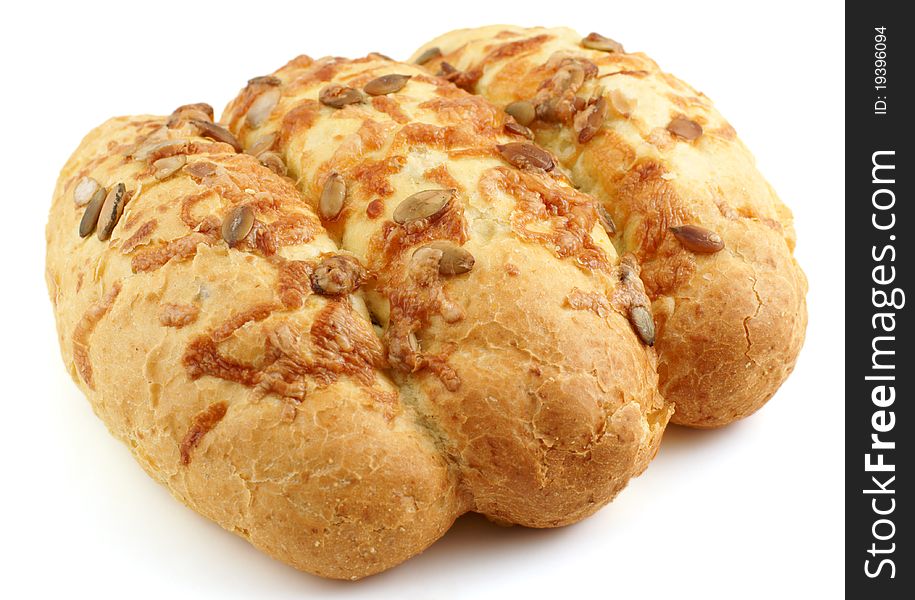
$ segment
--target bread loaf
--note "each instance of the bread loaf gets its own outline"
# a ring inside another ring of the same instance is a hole
[[[358,61],[297,59],[272,76],[255,78],[230,106],[224,120],[239,137],[212,122],[212,109],[201,104],[181,107],[169,117],[114,118],[88,134],[59,175],[47,228],[47,283],[54,308],[64,363],[100,418],[129,448],[146,471],[186,505],[296,568],[329,577],[355,579],[387,569],[425,549],[469,509],[503,522],[543,527],[576,522],[608,502],[653,457],[672,409],[658,395],[649,308],[633,257],[618,257],[600,224],[595,204],[549,167],[554,158],[503,130],[505,115],[484,101],[414,68],[374,55]]]
[[[803,341],[806,324],[806,279],[792,255],[795,239],[791,214],[754,166],[754,159],[707,97],[662,70],[643,53],[626,53],[619,43],[594,33],[584,38],[570,29],[493,26],[451,32],[431,41],[415,53],[413,60],[512,113],[521,127],[530,127],[538,143],[555,154],[577,188],[598,198],[616,223],[613,241],[619,252],[635,254],[642,266],[641,274],[656,318],[661,393],[677,406],[672,422],[697,427],[717,427],[749,415],[765,403],[791,372]]]

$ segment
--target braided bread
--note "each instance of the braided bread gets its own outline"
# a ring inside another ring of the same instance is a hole
[[[219,126],[207,104],[185,105],[168,117],[123,117],[110,120],[86,136],[60,174],[47,226],[47,276],[64,362],[100,418],[130,449],[145,470],[187,505],[291,566],[327,577],[354,579],[387,569],[425,549],[464,511],[478,511],[498,521],[546,528],[578,521],[610,501],[653,458],[672,409],[658,394],[650,308],[635,259],[615,253],[596,204],[553,169],[555,158],[509,131],[501,110],[417,68],[374,55],[358,60],[298,58],[271,76],[254,78],[228,108]]]
[[[598,198],[617,226],[613,242],[621,253],[633,253],[642,266],[641,275],[656,318],[661,393],[677,407],[672,422],[702,428],[722,426],[755,412],[774,394],[792,370],[803,341],[806,324],[806,279],[792,255],[795,239],[790,212],[755,168],[753,158],[709,100],[678,79],[663,72],[644,54],[625,53],[620,44],[595,33],[583,38],[572,30],[494,26],[450,32],[423,46],[412,59],[461,87],[482,95],[514,116],[513,128],[530,132],[543,147],[554,152],[577,188]]]

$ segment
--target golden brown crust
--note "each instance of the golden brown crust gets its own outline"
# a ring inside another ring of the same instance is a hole
[[[672,422],[698,427],[718,427],[753,413],[770,398],[791,371],[803,341],[806,324],[806,279],[793,257],[794,237],[791,214],[755,168],[753,158],[727,123],[704,96],[660,69],[646,55],[618,52],[605,52],[582,47],[581,36],[571,30],[494,26],[447,33],[421,48],[415,56],[437,46],[442,54],[423,66],[434,73],[446,62],[454,70],[476,74],[471,89],[502,107],[523,99],[535,104],[537,119],[530,125],[539,143],[554,151],[576,186],[602,200],[619,229],[613,240],[619,250],[637,255],[657,323],[658,368],[662,395],[677,406]],[[670,228],[695,224],[721,236],[725,249],[688,247]]]
[[[305,197],[317,204],[332,173],[346,181],[345,206],[327,225],[344,248],[366,264],[374,278],[367,284],[367,305],[382,328],[386,354],[403,396],[435,433],[449,460],[457,466],[472,509],[504,521],[539,527],[560,525],[582,519],[610,500],[653,456],[670,412],[656,390],[653,352],[638,340],[623,309],[613,308],[600,316],[566,307],[565,298],[575,288],[610,299],[618,285],[614,274],[619,261],[600,224],[592,199],[575,191],[562,176],[533,167],[521,171],[505,159],[498,146],[518,140],[503,133],[505,116],[490,104],[414,67],[374,55],[358,60],[327,59],[290,64],[275,73],[282,94],[273,112],[255,128],[245,114],[263,91],[249,84],[227,108],[222,118],[247,149],[268,135]],[[412,76],[399,91],[358,101],[354,94],[335,86],[333,97],[321,93],[328,85],[358,88],[388,73]],[[441,274],[442,247],[472,255],[472,269],[460,268],[457,275]],[[416,210],[394,212],[408,197],[425,190],[442,190]],[[342,96],[355,101],[344,105],[336,100]]]
[[[440,536],[466,507],[455,474],[411,409],[402,403],[397,389],[381,370],[382,350],[359,295],[322,296],[313,292],[309,278],[316,265],[339,252],[290,181],[278,177],[252,157],[234,153],[232,146],[199,137],[201,130],[179,114],[171,118],[141,117],[112,119],[89,134],[61,172],[47,229],[47,279],[54,303],[62,352],[72,375],[112,432],[127,444],[145,469],[183,502],[271,554],[301,569],[329,577],[359,578],[388,568],[416,554]],[[73,189],[82,176],[91,176],[106,188],[123,182],[132,195],[108,242],[76,232],[84,209],[73,202]],[[255,213],[251,231],[231,249],[222,238],[219,227],[227,213],[244,204]],[[150,163],[167,154],[186,156],[186,166],[159,180]]]
[[[88,135],[61,172],[48,221],[46,275],[65,363],[103,421],[131,450],[144,468],[185,504],[294,567],[328,577],[353,579],[379,572],[415,555],[443,534],[458,515],[470,509],[502,521],[546,528],[578,521],[610,501],[653,458],[672,410],[658,394],[654,353],[630,322],[632,309],[649,304],[641,286],[633,284],[631,257],[621,260],[607,237],[593,199],[577,191],[554,169],[554,158],[505,132],[505,116],[490,104],[414,67],[372,55],[360,60],[298,58],[272,76],[253,79],[226,112],[227,130],[214,123],[207,105],[185,105],[169,117],[124,117],[110,120]],[[123,184],[122,205],[107,204],[103,236],[79,227],[88,205],[72,195],[83,177],[92,177],[106,190]],[[322,223],[314,211],[333,172],[344,180],[343,206]],[[355,89],[392,72],[412,76],[401,89],[366,100]],[[584,310],[568,298],[588,297],[597,310]],[[474,78],[455,76],[455,82],[470,85]],[[237,153],[242,145],[259,156]]]

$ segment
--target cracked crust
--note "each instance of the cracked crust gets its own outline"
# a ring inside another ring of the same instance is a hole
[[[631,477],[641,472],[654,454],[670,412],[657,392],[653,351],[638,340],[623,310],[611,309],[602,315],[571,309],[564,300],[575,289],[609,298],[617,288],[613,273],[620,260],[598,221],[593,200],[572,188],[564,177],[535,169],[521,171],[505,162],[496,146],[521,140],[503,133],[505,116],[490,104],[414,67],[372,55],[360,60],[298,58],[274,73],[281,95],[275,110],[255,128],[245,116],[263,90],[249,84],[227,108],[222,118],[246,148],[258,147],[262,139],[275,139],[272,149],[280,154],[305,197],[317,204],[327,179],[335,172],[346,180],[346,202],[339,216],[324,222],[343,247],[365,263],[375,278],[366,286],[368,307],[381,327],[389,361],[405,402],[415,408],[459,472],[472,509],[501,521],[541,527],[577,522],[611,500]],[[336,109],[318,102],[321,89],[331,84],[359,88],[377,77],[394,73],[412,76],[398,92]],[[408,195],[444,186],[455,190],[452,198],[431,216],[397,226],[391,219],[395,209]],[[460,246],[474,257],[473,269],[460,276],[440,277],[434,270],[435,253],[415,251],[438,239]]]
[[[749,152],[706,97],[662,70],[644,54],[608,53],[582,48],[580,35],[570,30],[495,26],[450,32],[426,44],[415,56],[435,46],[443,53],[423,66],[435,73],[445,61],[459,71],[476,74],[472,90],[501,107],[519,100],[534,100],[541,118],[530,125],[539,143],[555,153],[577,187],[601,200],[619,228],[613,242],[621,252],[637,255],[657,325],[658,370],[662,395],[676,405],[674,423],[703,428],[722,426],[753,413],[771,397],[792,370],[803,341],[806,324],[806,279],[792,255],[795,240],[791,214],[759,173]],[[726,249],[714,254],[692,254],[671,235],[669,227],[694,223],[720,234]],[[599,92],[608,101],[596,132],[589,128],[582,144],[582,119],[572,118],[576,94],[581,102]],[[703,135],[691,142],[666,129],[678,117],[700,124]],[[577,80],[575,62],[583,64]]]
[[[331,298],[312,293],[308,276],[322,256],[339,252],[292,183],[277,176],[249,156],[235,154],[230,146],[199,138],[185,121],[168,128],[164,117],[114,118],[89,134],[65,166],[58,181],[47,229],[47,280],[55,310],[62,353],[71,375],[114,435],[126,443],[145,470],[185,504],[272,555],[300,569],[334,578],[357,578],[384,570],[418,553],[442,535],[466,506],[456,474],[391,381],[380,368],[380,345],[359,294]],[[91,176],[106,187],[122,181],[133,194],[109,242],[76,235],[82,209],[74,204],[72,190],[82,176]],[[180,145],[189,166],[158,182],[146,161],[127,157],[148,142],[186,138],[193,143]],[[241,203],[252,207],[257,218],[253,233],[232,250],[213,232],[224,215]],[[210,361],[194,360],[189,351],[201,338],[216,350]]]

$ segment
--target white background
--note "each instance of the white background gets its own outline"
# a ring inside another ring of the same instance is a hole
[[[52,9],[30,2],[6,4],[0,28],[2,71],[4,247],[1,362],[3,370],[0,513],[3,517],[0,597],[256,598],[562,598],[566,597],[677,598],[838,597],[843,586],[844,506],[844,16],[841,3],[765,2],[476,2],[300,2],[218,2],[64,3]],[[758,158],[760,168],[796,214],[797,255],[810,280],[808,338],[794,374],[761,413],[721,431],[701,432],[671,427],[656,462],[612,504],[584,523],[558,530],[503,529],[467,516],[425,553],[392,570],[355,584],[321,580],[274,561],[181,505],[148,478],[97,418],[62,367],[43,276],[45,217],[58,170],[87,131],[116,113],[166,113],[185,102],[207,101],[219,111],[249,77],[266,74],[299,53],[360,56],[374,49],[403,60],[424,41],[449,29],[497,22],[572,26],[585,34],[594,29],[651,55],[664,68],[709,94]]]

